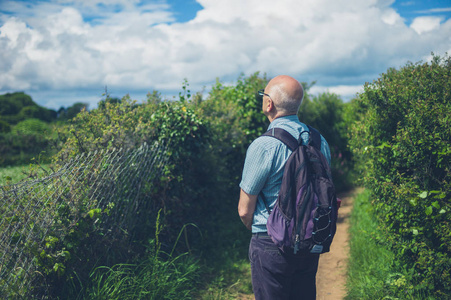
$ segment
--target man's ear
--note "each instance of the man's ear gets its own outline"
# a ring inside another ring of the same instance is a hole
[[[266,112],[268,113],[272,111],[272,109],[273,111],[275,107],[274,106],[274,101],[273,103],[272,99],[269,98],[265,107]]]

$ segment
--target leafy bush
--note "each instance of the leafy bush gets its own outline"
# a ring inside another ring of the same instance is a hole
[[[61,199],[66,199],[56,210],[49,213],[55,221],[49,230],[43,245],[34,245],[29,248],[34,254],[41,273],[46,275],[46,288],[54,295],[58,295],[67,288],[68,279],[79,276],[84,285],[89,270],[101,264],[107,267],[118,262],[129,262],[137,259],[143,255],[142,244],[153,236],[155,215],[159,209],[163,209],[161,243],[164,249],[174,241],[180,229],[187,223],[195,223],[201,230],[204,237],[210,237],[220,224],[214,222],[219,211],[210,209],[216,193],[211,187],[216,185],[215,166],[211,159],[207,130],[202,120],[198,118],[185,99],[169,102],[156,102],[154,97],[149,97],[148,103],[139,104],[125,96],[121,102],[113,103],[108,102],[99,109],[81,112],[65,127],[58,132],[61,150],[54,158],[55,164],[63,164],[83,153],[115,149],[133,149],[145,143],[167,145],[166,156],[167,161],[161,173],[162,177],[154,177],[144,184],[138,197],[148,200],[132,210],[132,214],[126,214],[130,199],[120,199],[121,190],[137,188],[134,186],[121,184],[116,186],[118,197],[112,200],[115,206],[97,208],[95,201],[85,196],[90,194],[90,183],[102,177],[107,185],[115,182],[116,173],[106,176],[101,168],[85,168],[83,177],[75,178],[65,194],[57,199],[51,199],[50,203],[61,203]],[[193,247],[193,242],[200,239],[199,231],[189,231],[185,228],[184,233],[186,244],[178,250],[186,250],[195,251],[201,247]],[[124,219],[121,224],[121,228],[128,224],[126,233],[111,236],[110,231],[118,232],[114,214]],[[89,261],[79,262],[79,257],[88,257]],[[139,166],[142,172],[152,172],[155,170],[146,170]],[[220,200],[215,207],[221,207]]]
[[[366,84],[364,93],[357,100],[364,113],[362,119],[355,124],[351,141],[352,147],[366,168],[365,183],[374,193],[373,202],[387,243],[391,246],[397,257],[412,272],[406,280],[417,290],[432,294],[437,298],[444,298],[451,293],[451,206],[450,195],[451,187],[450,174],[451,152],[450,144],[451,136],[451,103],[450,99],[451,85],[451,60],[449,56],[442,58],[435,56],[430,63],[410,63],[399,70],[390,69],[377,80],[370,84]]]
[[[353,183],[353,173],[354,163],[352,153],[348,147],[348,132],[350,124],[355,120],[345,116],[351,112],[349,108],[350,104],[344,103],[338,95],[326,92],[313,97],[306,96],[300,108],[298,115],[301,121],[319,130],[327,141],[330,147],[331,152],[332,174],[337,191],[343,191],[349,189]],[[307,92],[309,87],[307,84],[305,84]]]
[[[238,190],[238,184],[241,177],[241,173],[247,148],[251,142],[266,130],[269,123],[262,111],[262,103],[258,103],[256,97],[256,92],[260,89],[264,88],[268,81],[266,77],[260,77],[258,72],[246,77],[241,76],[237,81],[235,85],[225,85],[217,81],[210,92],[206,100],[197,102],[193,101],[193,105],[196,112],[208,122],[212,137],[212,144],[217,155],[223,161],[219,166],[218,173],[225,176],[224,181],[231,183],[230,189]]]
[[[48,124],[56,119],[56,112],[37,105],[29,96],[22,92],[8,93],[0,96],[0,166],[20,165],[30,163],[31,158],[37,158],[42,156],[44,162],[51,154],[48,148],[49,143],[48,138],[43,135],[48,134],[52,131]],[[43,151],[48,152],[43,156],[41,155]]]
[[[6,122],[2,120],[0,120],[0,133],[7,133],[11,131],[11,126]]]
[[[52,127],[47,123],[41,120],[32,118],[21,121],[10,129],[12,131],[5,133],[0,133],[0,165],[6,166],[11,165],[25,164],[30,163],[31,159],[38,158],[43,162],[47,162],[50,155],[49,141],[52,137]],[[41,156],[43,151],[48,153],[44,156]]]
[[[25,135],[37,135],[41,137],[42,137],[49,133],[50,129],[49,125],[46,123],[38,119],[31,118],[20,122],[15,126],[14,125],[13,133],[20,135],[20,134]]]

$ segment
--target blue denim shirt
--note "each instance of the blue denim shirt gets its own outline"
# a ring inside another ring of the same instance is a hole
[[[249,147],[247,151],[240,186],[242,190],[251,195],[258,195],[256,207],[253,218],[252,231],[254,233],[267,231],[266,224],[269,215],[262,199],[262,194],[271,210],[275,204],[282,180],[285,164],[291,154],[291,150],[282,142],[276,138],[265,136],[261,136],[254,140]],[[297,139],[302,131],[310,131],[305,124],[301,123],[296,115],[291,115],[282,117],[276,119],[269,125],[268,130],[276,127],[281,128],[287,131]],[[321,135],[321,151],[325,156],[329,163],[331,159],[329,146],[325,139]],[[308,142],[308,133],[302,136],[304,143]]]

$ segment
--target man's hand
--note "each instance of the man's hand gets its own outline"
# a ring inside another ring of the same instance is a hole
[[[238,207],[238,212],[241,219],[244,225],[250,230],[252,229],[253,214],[254,214],[255,209],[258,195],[252,195],[248,194],[241,189],[239,202]]]

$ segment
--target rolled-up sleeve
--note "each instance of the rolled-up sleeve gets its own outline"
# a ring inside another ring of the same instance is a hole
[[[258,195],[264,186],[267,179],[270,174],[272,162],[272,158],[268,152],[268,150],[263,147],[264,139],[266,138],[258,138],[250,145],[247,151],[242,175],[242,179],[240,183],[240,188],[248,194],[253,195]]]

